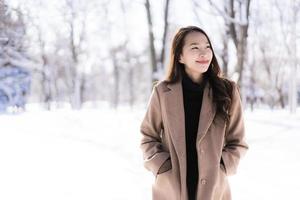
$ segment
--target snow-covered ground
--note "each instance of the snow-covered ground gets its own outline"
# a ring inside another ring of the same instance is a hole
[[[85,109],[81,111],[59,110],[48,112],[49,111],[32,110],[21,114],[11,115],[0,115],[0,200],[23,200],[27,199],[34,200],[97,200],[151,200],[151,186],[153,179],[152,174],[143,168],[142,157],[139,147],[140,134],[139,129],[140,122],[144,114],[144,109],[136,109],[132,110],[124,108],[118,110],[102,109]],[[291,115],[286,111],[278,111],[258,110],[252,113],[247,111],[245,117],[247,132],[247,140],[250,148],[246,156],[241,162],[237,175],[229,178],[231,185],[234,200],[255,200],[300,199],[298,179],[300,179],[300,111],[295,115]]]

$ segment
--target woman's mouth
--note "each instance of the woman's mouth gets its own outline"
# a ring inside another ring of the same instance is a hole
[[[196,61],[197,63],[204,64],[208,64],[209,62],[209,60],[199,60],[201,61]]]

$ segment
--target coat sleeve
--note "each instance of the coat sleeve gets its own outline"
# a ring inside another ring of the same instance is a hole
[[[243,112],[241,100],[237,84],[233,83],[233,95],[232,104],[229,112],[230,118],[226,128],[225,139],[225,144],[223,148],[222,155],[222,160],[225,167],[226,173],[228,175],[233,175],[236,173],[240,158],[244,156],[248,148],[248,146],[245,141],[245,132],[244,127]]]
[[[170,156],[168,152],[164,151],[162,147],[160,134],[163,128],[162,116],[161,111],[161,107],[158,93],[157,86],[154,86],[148,104],[146,113],[140,127],[140,131],[142,135],[141,143],[140,146],[142,150],[143,154],[144,164],[145,168],[149,170],[156,176],[159,169],[162,165]]]

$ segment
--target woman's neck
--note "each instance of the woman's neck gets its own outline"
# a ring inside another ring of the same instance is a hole
[[[189,69],[184,68],[186,69],[184,69],[186,73],[193,82],[196,83],[201,84],[203,81],[203,75],[204,74],[200,73],[201,74],[193,72],[188,70]]]

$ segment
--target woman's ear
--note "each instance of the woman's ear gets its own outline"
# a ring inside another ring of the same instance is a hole
[[[184,64],[182,57],[182,55],[180,55],[179,62],[182,64]]]

